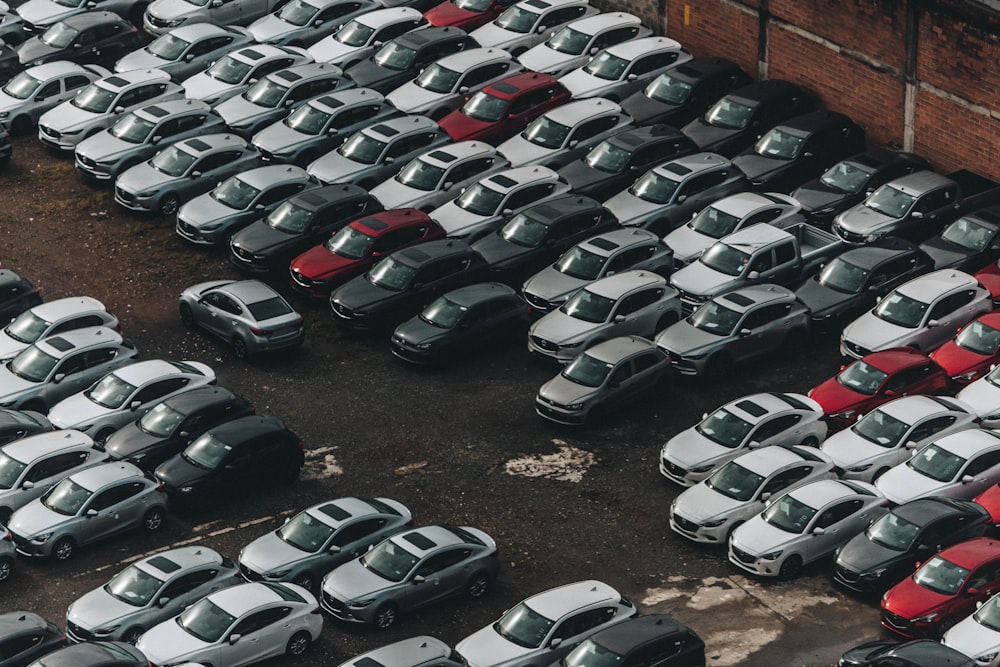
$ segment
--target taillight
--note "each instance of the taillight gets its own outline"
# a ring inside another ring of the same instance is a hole
[[[2,538],[3,541],[12,541],[12,535],[10,531],[6,531]]]
[[[160,481],[157,486],[155,490],[159,492],[165,492],[165,484],[161,481]]]
[[[257,328],[253,327],[250,327],[250,331],[254,334],[258,336],[262,336],[268,334],[267,330]]]

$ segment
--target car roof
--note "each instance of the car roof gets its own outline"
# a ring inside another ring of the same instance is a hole
[[[205,407],[239,398],[237,394],[224,387],[209,385],[182,392],[161,401],[181,413],[186,414]]]
[[[745,312],[756,306],[773,301],[786,299],[791,300],[795,298],[794,292],[782,286],[771,284],[758,284],[747,286],[712,298],[712,300],[722,304],[727,308],[739,312]]]
[[[470,308],[482,302],[494,299],[503,296],[514,297],[518,294],[514,289],[507,285],[495,282],[479,283],[458,288],[443,295],[450,301],[460,306]]]
[[[131,656],[131,660],[138,662],[140,658],[145,661],[140,652],[133,646],[123,642],[115,641],[90,641],[77,644],[72,644],[61,649],[47,654],[42,660],[45,667],[78,667],[86,665],[129,664],[123,660],[125,655]]]
[[[523,92],[558,84],[557,79],[548,74],[526,71],[512,74],[485,87],[483,92],[495,97],[507,100],[512,99]]]
[[[941,397],[926,395],[912,395],[898,398],[878,406],[879,411],[907,424],[911,425],[928,416],[932,416],[943,411],[962,411],[961,405],[957,404],[953,405]]]
[[[329,93],[320,97],[309,100],[307,104],[324,110],[328,112],[335,112],[340,109],[368,102],[384,103],[384,95],[370,88],[351,88]]]
[[[104,463],[88,468],[69,476],[75,483],[91,491],[97,491],[108,485],[119,481],[138,478],[146,479],[143,471],[131,463],[120,461]]]
[[[927,169],[913,172],[890,181],[887,185],[891,185],[894,188],[909,194],[921,194],[929,189],[944,185],[947,185],[953,182],[950,178]]]
[[[194,41],[217,36],[241,33],[245,29],[234,26],[221,26],[206,22],[197,22],[182,25],[173,29],[167,33],[187,41]]]
[[[788,492],[792,496],[812,507],[818,509],[840,498],[860,494],[859,487],[852,483],[847,483],[843,480],[835,479],[824,479],[809,483],[793,489]],[[866,489],[864,495],[876,496]]]
[[[175,375],[182,372],[186,373],[191,371],[181,368],[169,361],[160,359],[138,361],[110,372],[124,381],[137,386],[167,375]]]
[[[97,327],[87,327],[63,332],[37,341],[33,344],[45,353],[57,358],[61,358],[76,350],[89,348],[93,346],[111,343],[116,344],[121,344],[123,339],[119,333],[108,327],[99,326]]]
[[[1000,434],[991,430],[979,429],[968,429],[963,431],[951,434],[935,439],[934,443],[939,447],[964,458],[968,458],[982,451],[996,447],[1000,447]]]
[[[387,7],[366,12],[352,19],[366,26],[378,29],[385,26],[408,20],[421,19],[423,16],[421,12],[412,7]]]
[[[888,236],[877,240],[871,244],[851,249],[841,254],[840,258],[855,266],[862,268],[874,268],[886,261],[899,257],[901,253],[917,251],[917,246],[907,240],[898,237]]]
[[[347,522],[359,516],[365,516],[375,514],[383,514],[383,509],[374,505],[367,499],[356,497],[345,497],[323,502],[304,509],[309,514],[335,529]]]
[[[562,6],[585,4],[588,0],[523,0],[516,5],[521,6],[535,13],[544,13],[552,9]]]
[[[628,335],[610,339],[587,349],[586,354],[594,359],[611,364],[615,364],[621,360],[639,352],[656,349],[655,344],[650,340],[634,335]]]
[[[896,288],[896,292],[925,303],[927,298],[931,298],[965,287],[970,288],[975,287],[979,284],[976,278],[964,272],[953,269],[941,269],[913,279]]]
[[[766,223],[758,223],[753,225],[743,228],[724,237],[719,241],[729,245],[733,245],[757,247],[761,247],[790,238],[790,233]]]
[[[34,306],[28,311],[47,322],[55,322],[63,318],[79,314],[97,311],[106,311],[104,304],[95,298],[87,296],[67,297]]]
[[[855,126],[854,121],[844,114],[827,110],[819,110],[793,117],[781,123],[776,127],[798,135],[812,134],[830,128],[835,128]]]
[[[641,25],[641,19],[633,14],[622,12],[607,12],[585,17],[565,25],[575,31],[592,36],[605,31],[632,25]]]
[[[782,200],[785,195],[774,195],[770,193],[740,192],[719,199],[709,205],[711,208],[742,218],[762,208],[772,207],[776,205],[787,205],[792,202]]]
[[[928,362],[929,358],[923,353],[913,348],[903,347],[874,352],[866,355],[860,360],[883,371],[897,371],[904,368]]]
[[[289,86],[317,78],[324,78],[332,75],[340,77],[344,72],[339,66],[324,62],[309,62],[294,65],[266,74],[267,79],[284,86]]]
[[[442,641],[430,636],[418,636],[410,638],[381,647],[357,656],[343,663],[340,667],[374,667],[373,663],[386,667],[400,667],[420,664],[449,657],[452,651],[450,647]]]
[[[242,138],[237,135],[229,133],[216,133],[189,138],[174,144],[188,153],[196,156],[220,150],[234,148],[247,148],[247,142]]]
[[[408,115],[380,121],[376,124],[365,127],[361,132],[366,135],[378,138],[384,141],[392,141],[411,133],[436,131],[440,128],[436,122],[424,116],[418,115]]]
[[[606,140],[612,145],[629,151],[633,151],[654,139],[677,140],[689,140],[679,129],[665,124],[657,124],[649,126],[635,127],[611,136]]]
[[[31,76],[39,80],[44,81],[57,77],[72,74],[94,74],[94,72],[85,68],[81,65],[67,60],[59,60],[38,65],[25,69]]]
[[[544,116],[563,125],[575,126],[579,123],[598,116],[609,114],[620,114],[622,110],[620,105],[608,99],[598,97],[572,101],[546,112]]]
[[[756,424],[777,413],[795,409],[795,407],[774,393],[759,393],[742,397],[728,403],[724,407],[729,411],[752,424]]]
[[[227,55],[241,61],[252,63],[258,62],[277,57],[292,55],[302,55],[292,51],[286,50],[285,48],[269,44],[254,43],[254,44],[240,47],[234,51],[230,51]]]
[[[368,196],[368,191],[355,184],[333,184],[319,187],[310,187],[288,199],[298,207],[310,211],[314,211],[326,206],[331,203],[356,198]]]
[[[254,303],[272,298],[276,296],[280,297],[280,294],[267,284],[257,280],[251,279],[249,280],[233,281],[217,287],[246,304]]]
[[[714,168],[727,166],[731,164],[728,159],[718,154],[707,152],[700,152],[689,155],[678,157],[659,165],[654,169],[659,173],[663,173],[681,180],[690,174]]]
[[[269,415],[260,415],[254,414],[238,418],[213,427],[208,431],[212,436],[225,444],[232,446],[238,446],[250,439],[265,434],[286,431],[287,429],[283,422],[276,417]]]
[[[457,37],[464,37],[468,34],[463,30],[453,26],[432,26],[405,33],[392,40],[402,46],[419,50],[440,41]]]
[[[609,257],[621,248],[626,248],[640,243],[659,242],[659,236],[652,232],[641,228],[625,229],[615,230],[589,238],[579,243],[578,246],[600,256]]]
[[[864,152],[849,157],[844,160],[858,163],[871,168],[878,168],[898,161],[908,163],[914,165],[924,165],[919,168],[929,168],[930,166],[926,159],[914,153],[891,149],[883,146],[876,146]]]
[[[602,278],[583,288],[592,293],[609,298],[616,299],[634,290],[652,285],[666,285],[666,279],[659,275],[649,271],[639,270],[629,270]]]
[[[211,111],[211,106],[202,101],[182,98],[152,103],[133,111],[134,114],[155,123],[170,117],[191,112],[203,112],[207,113]]]
[[[475,48],[444,56],[436,61],[439,65],[448,69],[463,72],[483,64],[493,62],[502,62],[512,60],[513,56],[505,49],[490,47],[488,48]]]
[[[61,19],[60,22],[77,29],[86,29],[93,26],[107,23],[124,22],[124,19],[115,13],[107,11],[86,11]]]
[[[199,545],[190,545],[162,551],[135,562],[135,566],[155,576],[161,580],[169,579],[173,572],[214,564],[220,564],[224,561],[219,553],[205,546]]]
[[[806,93],[801,87],[791,82],[779,79],[770,79],[749,84],[730,93],[724,97],[737,100],[754,108],[762,102],[795,94],[802,94]]]
[[[236,175],[239,180],[258,189],[266,190],[290,181],[300,181],[308,179],[308,172],[300,166],[285,164],[272,164],[246,170]]]
[[[0,450],[8,456],[22,463],[30,463],[41,458],[62,450],[83,446],[92,446],[93,442],[91,438],[82,432],[74,429],[63,429],[36,434],[18,439],[3,446]]]
[[[741,466],[754,473],[765,477],[784,466],[801,462],[807,459],[798,450],[791,447],[777,446],[767,446],[751,450],[734,459]]]
[[[17,284],[31,284],[27,280],[13,271],[8,269],[0,269],[0,286],[13,286]]]
[[[384,211],[380,211],[358,219],[351,223],[352,227],[362,226],[373,236],[377,238],[384,234],[404,226],[424,224],[431,225],[438,225],[426,213],[414,208],[401,208]]]
[[[466,544],[465,539],[445,526],[441,525],[433,525],[416,528],[394,535],[390,539],[394,542],[403,546],[406,550],[420,558],[444,546]]]
[[[995,227],[1000,227],[1000,206],[994,205],[989,207],[970,212],[961,217],[974,220],[978,223],[989,225]]]
[[[11,612],[0,613],[0,637],[8,638],[14,635],[24,632],[44,630],[48,626],[48,622],[42,617],[37,614],[26,611],[9,611]]]
[[[504,193],[509,192],[524,184],[547,180],[559,180],[559,175],[549,167],[529,165],[520,167],[510,168],[481,179],[478,182],[489,186],[492,190]]]
[[[617,590],[605,583],[597,580],[586,580],[564,585],[539,593],[524,600],[525,605],[545,617],[553,620],[557,620],[566,614],[582,607],[607,601],[618,602],[621,597]]]
[[[986,537],[976,537],[946,548],[938,553],[939,556],[966,569],[974,569],[983,564],[1000,560],[1000,541]]]
[[[983,517],[987,515],[986,511],[978,504],[969,501],[946,497],[935,497],[931,496],[914,500],[902,504],[892,509],[891,513],[918,525],[926,525],[942,518],[953,516],[957,513],[962,514],[967,514],[979,507],[983,512]]]
[[[121,90],[135,85],[159,81],[168,82],[172,79],[167,72],[159,69],[139,69],[137,70],[129,70],[124,72],[111,74],[95,81],[98,84],[102,87],[111,90]]]
[[[671,77],[690,82],[698,81],[719,71],[742,71],[738,64],[726,58],[710,57],[704,58],[696,58],[675,66],[667,72]]]
[[[282,586],[282,584],[258,582],[252,582],[235,585],[213,593],[208,596],[215,605],[232,615],[238,617],[247,612],[261,606],[286,600],[272,586]]]
[[[688,628],[667,614],[648,614],[635,617],[602,630],[591,636],[590,640],[614,654],[623,656],[652,639],[663,636],[689,632]]]
[[[566,217],[588,211],[603,214],[604,210],[601,202],[589,197],[569,192],[535,204],[521,211],[521,214],[533,220],[547,225]]]
[[[650,36],[622,42],[609,47],[604,50],[613,55],[627,60],[631,60],[651,52],[666,50],[680,50],[683,48],[681,44],[673,39],[661,36]]]
[[[463,141],[432,149],[419,156],[421,160],[444,168],[456,161],[483,156],[497,156],[496,148],[481,141]]]

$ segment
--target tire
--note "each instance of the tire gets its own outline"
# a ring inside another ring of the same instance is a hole
[[[107,441],[114,432],[114,429],[108,428],[104,428],[97,432],[94,437],[94,441],[102,445]]]
[[[30,117],[23,115],[14,119],[11,123],[11,132],[16,135],[23,135],[30,132],[32,125]]]
[[[650,337],[654,339],[657,334],[679,321],[678,315],[675,313],[667,313],[661,317],[657,323],[656,328],[653,332],[653,336]]]
[[[13,571],[14,561],[11,557],[0,557],[0,584],[8,579],[9,579]]]
[[[376,610],[373,623],[377,629],[382,630],[388,629],[395,623],[398,611],[395,605],[391,603],[385,603]]]
[[[490,578],[486,572],[478,572],[471,577],[467,583],[465,588],[466,594],[469,598],[476,599],[480,598],[486,594],[490,586]]]
[[[292,583],[300,586],[311,592],[315,592],[316,588],[315,589],[316,584],[315,579],[311,573],[307,572],[298,576]]]
[[[818,447],[819,443],[818,439],[813,436],[808,436],[810,437],[805,438],[801,444],[806,447]]]
[[[163,523],[165,514],[163,508],[155,507],[147,511],[143,518],[142,523],[144,529],[148,532],[155,532],[161,528]]]
[[[12,515],[12,510],[8,508],[0,508],[0,526],[5,526],[9,525],[9,522]]]
[[[283,484],[292,484],[298,479],[302,468],[295,462],[291,462],[280,478]]]
[[[706,364],[704,374],[706,378],[717,379],[723,377],[728,374],[732,367],[732,362],[729,356],[724,353],[719,353],[709,358]]]
[[[309,649],[312,642],[312,639],[309,633],[303,630],[295,633],[289,640],[286,646],[285,653],[290,656],[295,657],[299,657],[305,654]]]
[[[801,557],[797,555],[791,555],[783,562],[779,571],[779,578],[783,580],[789,580],[798,576],[802,572],[803,564]]]
[[[875,472],[872,477],[872,483],[873,483],[890,469],[889,467],[882,467]]]
[[[241,336],[234,336],[231,342],[232,349],[235,356],[240,359],[245,359],[250,355],[246,341]]]
[[[173,193],[168,193],[161,198],[158,206],[160,214],[165,215],[172,215],[176,214],[179,208],[179,199],[177,195]]]
[[[195,321],[192,309],[188,303],[180,303],[179,309],[180,319],[185,327],[192,328],[195,326]]]
[[[74,555],[76,547],[75,541],[69,537],[62,537],[54,543],[51,553],[52,558],[58,561],[64,561],[68,560]]]
[[[134,646],[137,642],[139,638],[144,631],[141,627],[135,626],[130,628],[122,634],[122,641]]]

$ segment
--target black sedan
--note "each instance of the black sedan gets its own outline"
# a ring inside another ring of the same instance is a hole
[[[0,446],[18,439],[52,430],[52,426],[48,419],[40,413],[28,411],[20,411],[0,408]]]
[[[54,24],[39,36],[30,38],[18,47],[18,56],[22,65],[28,67],[59,60],[70,60],[78,64],[96,64],[110,69],[122,56],[141,47],[144,42],[136,28],[113,12],[85,12],[67,18]]]
[[[77,644],[68,646],[47,654],[42,664],[46,667],[148,667],[149,663],[143,654],[133,646],[124,642],[113,641],[113,642],[98,641]]]
[[[921,639],[900,644],[896,642],[880,640],[859,645],[845,652],[838,662],[838,667],[974,667],[976,663],[973,659],[934,640]]]
[[[67,641],[65,634],[53,623],[33,613],[25,611],[11,611],[0,615],[0,667],[23,667],[44,655],[48,654],[65,645]]]
[[[345,74],[360,87],[369,88],[385,94],[416,77],[423,69],[441,57],[476,47],[475,41],[460,29],[453,27],[432,27],[410,32],[387,42],[371,57],[347,69]]]
[[[847,588],[860,592],[883,592],[913,572],[915,562],[921,562],[943,548],[984,534],[993,526],[988,510],[974,502],[944,497],[928,497],[904,503],[878,519],[864,532],[855,536],[837,551],[834,570],[834,580]]]
[[[667,614],[649,614],[639,616],[606,628],[592,635],[581,643],[559,663],[563,667],[590,667],[596,664],[617,665],[655,665],[659,667],[703,667],[706,663],[704,642],[695,632]],[[595,663],[595,655],[603,658]]]
[[[922,243],[919,247],[932,258],[935,270],[949,268],[974,273],[1000,258],[1000,206],[995,206],[967,214],[947,226],[942,232]]]

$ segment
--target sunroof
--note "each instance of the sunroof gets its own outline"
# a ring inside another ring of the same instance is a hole
[[[128,85],[129,81],[123,78],[114,76],[105,79],[105,82],[111,85],[116,87],[120,87]]]
[[[375,217],[371,217],[360,220],[360,223],[372,230],[377,231],[384,229],[388,227],[387,223]]]
[[[325,96],[318,99],[317,101],[322,104],[329,107],[334,108],[341,106],[344,104],[341,100],[331,96]]]
[[[263,58],[264,54],[254,49],[244,49],[241,53],[246,57],[251,59],[256,60]]]
[[[603,250],[613,250],[619,247],[618,245],[606,239],[602,238],[597,238],[589,240],[589,244],[597,247]]]
[[[326,201],[323,197],[321,197],[309,192],[299,195],[299,200],[313,206],[318,206],[322,204]]]
[[[383,664],[369,657],[362,657],[354,661],[355,667],[385,667]]]
[[[318,508],[318,511],[332,518],[337,521],[344,521],[352,516],[350,513],[333,503],[329,503]]]
[[[669,163],[661,167],[666,171],[679,175],[685,175],[691,173],[691,169],[681,164],[675,163]]]
[[[204,151],[210,149],[211,147],[210,145],[199,139],[193,139],[186,142],[189,147],[199,151]]]
[[[286,70],[283,70],[275,73],[275,77],[283,80],[288,82],[292,82],[300,80],[302,76],[294,72]]]
[[[491,178],[492,182],[498,185],[505,187],[511,187],[517,184],[517,181],[503,175],[498,175]]]
[[[434,151],[427,156],[444,163],[449,163],[457,159],[456,156],[453,155],[444,151]]]
[[[500,82],[492,85],[491,87],[496,90],[503,93],[508,94],[512,94],[518,91],[518,88],[505,82]]]
[[[51,346],[62,352],[74,349],[75,347],[72,343],[61,337],[52,337],[45,340]]]
[[[749,400],[743,400],[735,404],[735,407],[755,417],[759,417],[767,413],[767,410],[761,406]]]
[[[163,556],[156,556],[147,561],[148,564],[166,573],[170,573],[180,569],[181,566],[175,562]]]
[[[164,116],[168,114],[168,111],[158,106],[152,106],[146,107],[143,111],[155,117],[159,118]]]
[[[747,306],[751,305],[755,302],[744,295],[737,293],[730,293],[723,296],[723,298],[731,302],[741,306]]]
[[[384,124],[380,124],[370,128],[374,131],[384,136],[393,136],[399,134],[399,130],[388,125]]]
[[[404,536],[403,539],[409,542],[418,548],[425,551],[437,546],[437,544],[421,533],[413,532]]]

